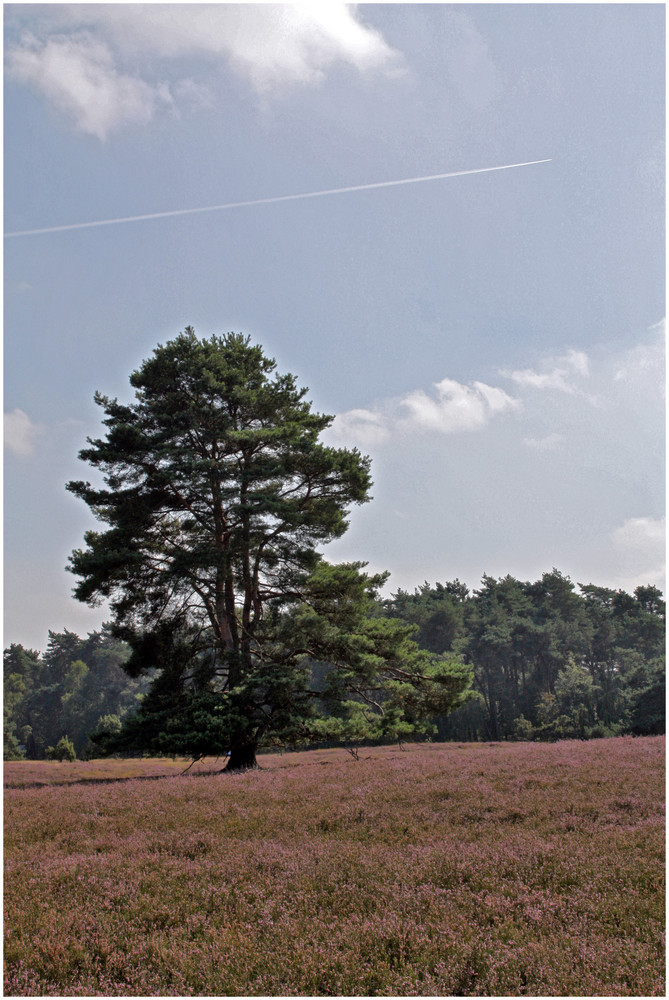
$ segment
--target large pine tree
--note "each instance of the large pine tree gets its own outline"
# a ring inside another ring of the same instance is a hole
[[[327,448],[318,438],[333,418],[313,412],[294,376],[276,374],[276,364],[246,337],[233,334],[201,340],[189,329],[157,350],[130,378],[137,400],[129,405],[95,394],[105,413],[106,437],[90,441],[79,457],[103,473],[104,487],[71,481],[66,488],[85,501],[107,530],[86,532],[86,548],[72,553],[69,568],[80,577],[74,596],[90,604],[109,598],[115,634],[129,643],[133,653],[125,668],[133,675],[154,667],[160,670],[138,714],[118,733],[97,738],[106,751],[202,755],[230,753],[229,769],[253,766],[259,743],[331,737],[403,736],[423,730],[430,714],[447,711],[467,695],[469,668],[420,652],[411,639],[412,627],[374,615],[374,598],[385,577],[365,575],[362,564],[329,565],[317,549],[346,531],[349,507],[369,500],[370,461],[355,450]],[[328,663],[315,686],[313,663]]]

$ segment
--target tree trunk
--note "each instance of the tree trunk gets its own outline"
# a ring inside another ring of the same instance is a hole
[[[250,742],[233,746],[225,771],[234,771],[254,769],[258,767],[256,759],[256,744]]]

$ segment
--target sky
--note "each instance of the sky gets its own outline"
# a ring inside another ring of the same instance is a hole
[[[391,571],[385,593],[458,579],[476,590],[484,574],[534,580],[555,567],[575,582],[629,590],[648,582],[664,590],[665,12],[661,4],[320,4],[5,4],[4,238],[4,640],[44,651],[49,629],[90,633],[109,615],[74,601],[67,559],[96,521],[63,484],[92,475],[77,452],[103,431],[94,391],[130,401],[129,375],[157,347],[191,325],[199,336],[242,331],[299,380],[316,410],[334,415],[327,442],[359,449],[372,457],[373,501],[352,510],[347,535],[324,550],[328,560],[364,560],[372,571]],[[451,173],[457,176],[405,184],[385,183]],[[78,224],[122,219],[135,221],[77,228]]]

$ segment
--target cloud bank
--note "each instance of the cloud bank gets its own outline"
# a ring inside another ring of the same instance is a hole
[[[340,440],[351,439],[361,446],[379,445],[395,440],[397,433],[422,434],[432,432],[450,435],[483,430],[494,421],[513,413],[519,416],[523,445],[538,451],[550,451],[562,447],[572,436],[575,413],[590,421],[596,420],[592,411],[602,410],[596,422],[601,426],[611,414],[624,411],[643,415],[648,406],[664,397],[665,325],[663,321],[650,328],[649,337],[635,347],[611,356],[603,355],[594,363],[584,351],[572,349],[563,355],[547,358],[536,367],[515,370],[499,369],[498,376],[514,384],[514,396],[501,387],[476,380],[466,384],[447,377],[434,384],[432,395],[419,387],[401,397],[380,401],[370,408],[357,408],[337,415],[331,432]]]
[[[631,590],[642,583],[665,587],[664,498],[664,323],[643,332],[626,349],[604,345],[588,354],[574,349],[521,367],[499,370],[497,379],[465,383],[446,377],[429,389],[417,388],[401,396],[339,414],[329,432],[338,444],[354,445],[372,454],[381,498],[385,492],[399,498],[388,516],[402,520],[395,541],[410,566],[413,552],[421,552],[421,562],[394,584],[408,585],[417,574],[438,579],[446,572],[468,580],[475,552],[486,552],[486,561],[475,572],[514,573],[526,578],[554,564],[577,580]],[[438,552],[428,528],[439,519],[449,545]],[[377,525],[370,513],[358,543],[376,537]]]
[[[583,351],[570,350],[566,355],[544,361],[540,369],[500,370],[498,374],[514,383],[516,395],[510,395],[504,388],[476,380],[466,385],[448,377],[434,384],[436,394],[430,395],[420,388],[411,391],[401,398],[382,402],[373,409],[358,408],[337,416],[333,426],[334,434],[341,439],[352,437],[362,446],[378,445],[390,441],[397,432],[438,432],[442,434],[454,434],[481,430],[493,421],[507,414],[524,410],[536,390],[570,395],[584,394],[591,362]],[[527,446],[542,450],[554,449],[564,443],[563,435],[553,430],[539,437],[533,436],[523,439]],[[636,358],[637,366],[642,362]]]
[[[478,381],[467,385],[445,377],[433,386],[437,394],[430,395],[421,389],[417,389],[398,399],[383,402],[373,409],[357,408],[338,415],[333,422],[332,433],[338,440],[353,439],[358,444],[365,447],[384,444],[393,440],[398,433],[405,434],[431,432],[442,434],[453,434],[481,429],[498,415],[521,408],[521,401],[510,396],[503,390]]]
[[[175,107],[179,101],[213,104],[213,87],[187,77],[165,81],[181,56],[200,57],[200,67],[214,85],[217,72],[229,68],[263,96],[289,86],[312,86],[320,84],[333,64],[344,63],[362,72],[395,70],[401,58],[378,33],[363,24],[352,5],[326,2],[316,5],[288,4],[143,4],[59,5],[42,9],[38,27],[7,46],[6,67],[8,77],[32,88],[72,122],[75,128],[102,140],[125,125],[147,123],[161,106]]]

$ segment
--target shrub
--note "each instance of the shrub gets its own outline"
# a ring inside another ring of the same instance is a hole
[[[530,741],[534,739],[535,731],[533,724],[521,714],[514,722],[513,729],[513,738],[517,741]]]
[[[72,742],[66,734],[58,742],[55,748],[49,746],[46,750],[46,758],[49,760],[66,761],[73,762],[76,758],[76,754],[74,746]]]

